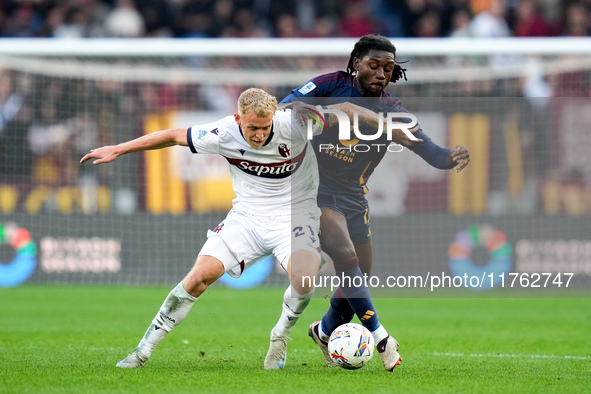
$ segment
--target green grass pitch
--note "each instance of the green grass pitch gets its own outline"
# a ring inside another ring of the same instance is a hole
[[[551,392],[570,393],[591,392],[591,298],[500,299],[428,298],[375,299],[381,321],[400,342],[403,362],[393,373],[384,372],[378,355],[362,370],[352,371],[325,368],[320,352],[306,335],[309,323],[320,318],[328,306],[328,299],[314,299],[292,333],[293,341],[289,342],[286,368],[280,371],[264,371],[263,361],[268,345],[269,332],[279,315],[283,288],[236,290],[215,286],[197,301],[188,317],[160,344],[145,367],[132,370],[115,369],[115,364],[134,348],[171,287],[26,286],[0,290],[0,393],[90,393],[94,392],[239,393],[340,393],[423,392],[475,393],[490,392]]]

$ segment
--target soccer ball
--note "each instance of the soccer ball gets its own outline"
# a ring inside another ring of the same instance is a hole
[[[355,323],[347,323],[336,328],[331,335],[328,344],[328,350],[333,360],[337,362],[342,367],[346,369],[359,369],[368,363],[372,358],[374,351],[374,340],[372,335],[366,328],[359,324]]]

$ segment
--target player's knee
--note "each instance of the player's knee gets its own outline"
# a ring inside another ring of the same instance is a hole
[[[327,248],[323,245],[323,249],[331,258],[335,263],[345,261],[349,261],[357,257],[355,251],[352,245],[349,247],[344,246],[338,247],[338,246]]]
[[[314,280],[318,271],[319,265],[319,261],[317,257],[306,251],[305,259],[298,259],[294,254],[290,263],[290,281],[293,289],[300,294],[306,294],[314,290]]]
[[[194,267],[187,275],[183,281],[183,286],[187,292],[194,297],[198,297],[214,282],[221,276],[224,274],[224,270],[223,265],[213,264],[203,264],[198,260]]]
[[[336,237],[327,235],[325,236],[321,236],[321,243],[323,251],[329,255],[333,261],[348,261],[356,257],[356,254],[354,246],[350,239],[346,238]]]
[[[292,278],[291,284],[294,291],[298,294],[308,294],[313,292],[315,288],[314,285],[314,276],[301,276]]]
[[[301,294],[305,294],[310,292],[314,290],[314,282],[318,269],[305,269],[304,267],[294,268],[292,266],[292,271],[290,277],[290,282],[293,288],[297,293]]]
[[[189,294],[194,297],[199,297],[208,287],[212,282],[202,277],[198,276],[187,276],[183,282],[183,285]]]

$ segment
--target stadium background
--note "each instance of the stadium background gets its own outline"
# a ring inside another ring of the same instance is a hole
[[[589,2],[507,1],[501,14],[495,1],[406,1],[401,8],[388,8],[389,2],[281,2],[220,1],[111,3],[87,0],[67,2],[7,2],[3,8],[2,36],[43,40],[2,40],[0,47],[0,103],[2,110],[0,144],[0,286],[39,283],[173,284],[186,273],[204,240],[206,229],[214,227],[231,207],[232,190],[223,158],[190,156],[187,149],[170,149],[131,155],[105,166],[78,165],[79,158],[92,147],[119,142],[167,127],[199,124],[233,112],[237,95],[248,86],[259,86],[281,98],[314,75],[344,68],[355,37],[371,32],[390,35],[401,59],[407,61],[408,79],[389,87],[435,141],[444,146],[467,145],[473,155],[469,168],[461,174],[433,170],[410,152],[388,155],[369,182],[376,275],[405,275],[452,271],[453,260],[470,260],[476,268],[506,259],[511,272],[575,272],[574,287],[588,286],[591,275],[591,166],[589,162],[591,72],[589,32]],[[265,284],[287,284],[286,277],[271,261]],[[584,36],[576,38],[518,39],[513,36]],[[527,11],[532,3],[539,12],[528,20]],[[127,41],[103,40],[99,37],[125,37]],[[227,17],[224,23],[215,19],[220,12]],[[66,39],[96,37],[91,41]]]

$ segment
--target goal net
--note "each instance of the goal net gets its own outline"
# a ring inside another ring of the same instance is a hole
[[[178,282],[191,267],[209,229],[213,229],[231,207],[233,193],[226,162],[222,157],[194,155],[182,147],[130,154],[108,165],[78,164],[81,157],[92,148],[121,142],[158,130],[206,123],[235,112],[236,98],[246,87],[261,87],[280,99],[319,74],[345,69],[355,39],[158,40],[4,40],[0,48],[0,286],[7,287],[25,283],[168,284]],[[584,39],[421,40],[392,39],[408,78],[389,85],[387,91],[400,98],[405,109],[416,115],[423,130],[441,147],[467,146],[471,154],[471,163],[463,172],[436,170],[408,150],[386,155],[368,182],[374,261],[373,275],[401,278],[468,274],[484,278],[476,288],[498,287],[501,275],[512,273],[531,279],[534,274],[574,274],[570,286],[588,286],[591,273],[591,100],[591,45]],[[267,259],[238,281],[223,278],[228,286],[285,285],[288,278],[275,261]],[[408,284],[397,287],[422,287]]]

